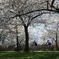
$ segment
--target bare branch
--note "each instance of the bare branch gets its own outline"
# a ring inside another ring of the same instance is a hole
[[[21,14],[17,14],[14,16],[9,18],[21,17],[21,16],[29,14],[34,12],[41,11],[49,11],[59,13],[59,11],[50,9],[46,10],[48,9],[40,9],[36,10],[33,10],[20,15]]]
[[[36,17],[43,15],[41,14],[45,14],[49,12],[44,12],[42,13],[41,13],[33,17],[32,17],[31,21],[29,21],[27,25],[27,27],[28,27],[33,19],[38,18]]]
[[[52,0],[51,5],[52,8],[53,6],[53,5],[55,1],[56,0]]]
[[[24,21],[22,17],[18,17],[21,19],[23,25],[25,26],[26,24],[25,25]]]

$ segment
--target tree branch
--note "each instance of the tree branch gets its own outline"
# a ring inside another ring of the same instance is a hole
[[[42,13],[41,13],[33,17],[32,17],[31,21],[28,22],[27,27],[29,26],[33,19],[38,18],[36,17],[43,15],[41,14],[45,14],[49,12],[44,12]]]
[[[21,14],[17,14],[14,16],[9,18],[11,18],[20,17],[24,15],[26,15],[34,12],[43,11],[49,11],[59,13],[59,11],[58,10],[48,9],[49,10],[45,9],[39,9],[37,10],[33,10],[20,15]]]
[[[51,5],[52,8],[53,6],[53,5],[55,1],[56,0],[52,0]]]
[[[24,21],[22,17],[18,17],[21,19],[23,25],[25,26],[26,24],[25,25]]]

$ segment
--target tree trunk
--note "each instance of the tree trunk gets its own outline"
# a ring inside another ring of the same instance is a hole
[[[57,41],[58,37],[57,36],[58,36],[56,32],[56,41],[55,40],[56,44],[56,50],[58,50],[58,41],[57,43],[58,39]]]
[[[17,46],[16,51],[19,51],[19,47],[18,44],[19,46],[18,37],[18,29],[16,24],[16,39],[17,45],[16,43]]]
[[[18,40],[18,36],[16,37],[17,43],[17,51],[19,51],[19,48],[18,43],[19,45]]]
[[[24,26],[25,34],[25,47],[24,51],[27,52],[29,51],[29,38],[28,27],[26,26]]]

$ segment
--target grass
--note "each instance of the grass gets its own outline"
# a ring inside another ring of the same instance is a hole
[[[59,52],[31,52],[27,53],[23,52],[11,52],[13,51],[9,52],[5,51],[7,52],[0,52],[0,59],[59,59]]]

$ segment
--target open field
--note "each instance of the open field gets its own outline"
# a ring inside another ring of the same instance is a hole
[[[23,52],[14,52],[10,51],[12,52],[0,52],[0,59],[59,59],[59,52],[31,52],[27,53]]]

